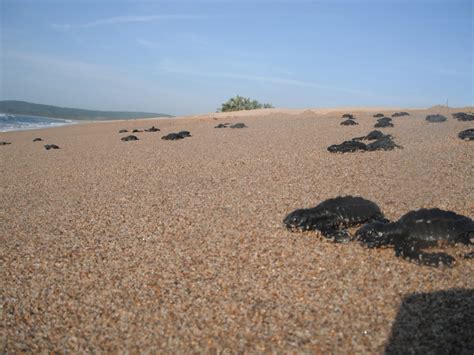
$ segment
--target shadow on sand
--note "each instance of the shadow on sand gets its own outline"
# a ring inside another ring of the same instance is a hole
[[[474,354],[474,289],[453,289],[429,293],[414,293],[404,298],[392,328],[391,334],[385,349],[385,354]]]

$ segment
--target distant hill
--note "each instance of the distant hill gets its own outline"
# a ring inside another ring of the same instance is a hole
[[[31,103],[23,101],[6,100],[4,101],[0,101],[0,113],[36,116],[55,118],[60,118],[78,120],[105,120],[126,119],[143,118],[166,117],[174,117],[170,115],[161,113],[139,112],[111,111],[86,110],[86,109],[69,108],[47,105]]]

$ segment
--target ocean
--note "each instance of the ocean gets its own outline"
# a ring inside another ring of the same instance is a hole
[[[72,120],[34,116],[19,115],[13,114],[8,114],[0,113],[0,132],[17,131],[22,130],[26,130],[47,128],[68,125],[75,124],[76,122]]]

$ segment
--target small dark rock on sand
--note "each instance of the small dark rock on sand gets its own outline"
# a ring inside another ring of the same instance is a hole
[[[427,115],[426,117],[426,121],[431,122],[443,122],[447,120],[448,119],[444,116],[439,114],[434,114],[436,115]]]
[[[134,133],[139,133],[144,131],[137,129],[135,129],[131,132]]]
[[[459,112],[457,113],[453,113],[452,116],[458,120],[461,121],[473,121],[474,119],[474,114],[470,113]]]
[[[474,140],[474,129],[469,129],[459,132],[458,137],[461,139],[466,140],[470,140],[468,141]]]
[[[378,113],[372,116],[376,118],[384,117],[384,114],[382,113]]]
[[[342,118],[355,119],[355,117],[351,114],[344,114],[343,113]]]
[[[152,128],[146,129],[145,128],[145,132],[155,132],[160,131],[160,129],[155,127],[155,126],[150,127]]]
[[[133,135],[128,135],[130,136],[122,137],[121,140],[124,141],[134,141],[139,140],[138,137],[137,137]]]
[[[407,116],[410,114],[406,112],[396,112],[392,114],[392,117],[398,117]]]
[[[44,147],[46,150],[55,149],[60,149],[60,147],[54,144],[48,144],[44,145]]]
[[[0,141],[0,145],[10,145],[11,143],[10,142]]]
[[[40,138],[36,138],[32,140],[34,141],[32,142],[42,141],[44,141]]]
[[[237,123],[235,124],[230,126],[230,128],[248,128],[248,126],[247,126],[243,123]]]
[[[340,123],[340,125],[358,125],[358,123],[352,119],[348,119]]]
[[[118,132],[121,133],[126,133],[129,131],[125,129],[122,129]]]

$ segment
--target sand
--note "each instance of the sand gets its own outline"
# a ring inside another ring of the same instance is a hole
[[[472,127],[472,123],[454,120],[445,107],[428,110],[407,110],[412,116],[394,118],[395,128],[385,128],[404,149],[387,152],[332,154],[326,151],[327,146],[370,132],[376,119],[371,116],[380,109],[276,110],[204,115],[188,118],[94,123],[32,131],[0,133],[0,138],[13,144],[0,147],[1,175],[1,200],[0,215],[2,352],[173,352],[249,352],[374,353],[434,349],[474,350],[474,261],[460,258],[470,247],[447,248],[458,261],[453,268],[420,266],[396,257],[392,249],[369,250],[355,243],[334,244],[314,232],[292,233],[282,226],[283,217],[296,208],[311,207],[325,199],[342,195],[359,195],[376,202],[391,220],[411,210],[431,206],[474,217],[474,143],[457,139],[457,132]],[[154,123],[162,132],[137,134],[139,141],[121,142],[119,129],[148,128]],[[161,135],[188,129],[194,136],[178,141],[163,141]],[[342,112],[356,114],[359,126],[340,126]],[[428,123],[423,119],[428,112],[449,115],[445,123]],[[215,124],[245,122],[247,129],[214,129]],[[55,143],[62,149],[46,151],[42,144]],[[42,137],[44,142],[31,142],[36,137]],[[404,109],[391,109],[387,114]]]

